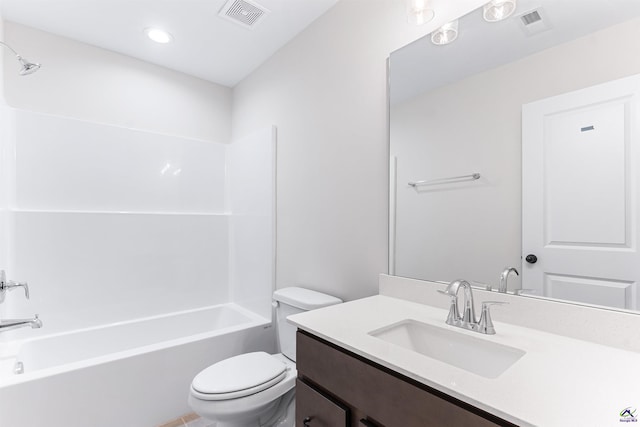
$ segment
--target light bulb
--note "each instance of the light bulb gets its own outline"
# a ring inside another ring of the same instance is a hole
[[[409,23],[417,25],[421,25],[430,21],[434,18],[435,14],[434,10],[429,7],[428,0],[407,0],[407,18]]]
[[[436,30],[431,34],[431,39],[434,44],[439,45],[445,45],[451,43],[457,39],[458,33],[458,20],[455,20],[448,23]]]
[[[155,42],[165,44],[170,42],[173,40],[173,36],[169,33],[163,30],[156,28],[146,28],[144,31],[149,38]]]

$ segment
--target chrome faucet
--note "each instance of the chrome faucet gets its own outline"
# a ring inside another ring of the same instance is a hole
[[[475,313],[472,290],[470,283],[464,280],[455,280],[449,284],[445,290],[440,292],[450,297],[451,299],[451,303],[449,315],[446,323],[455,326],[463,327],[467,329],[471,329],[471,325],[476,324]],[[462,315],[460,315],[460,311],[458,307],[458,293],[461,287],[463,290],[463,306]]]
[[[37,328],[41,328],[43,324],[42,323],[37,314],[33,319],[20,319],[0,320],[0,332],[8,331],[9,330],[16,329],[29,326],[34,329]]]
[[[490,305],[506,304],[505,302],[491,301],[486,301],[482,303],[482,310],[480,319],[476,321],[474,306],[473,294],[471,285],[466,280],[455,280],[448,285],[444,291],[437,291],[450,297],[450,309],[446,320],[446,324],[485,334],[495,334],[495,329],[492,322],[489,309]],[[463,310],[461,315],[458,306],[458,293],[461,287],[463,290]]]
[[[514,268],[510,267],[505,267],[505,268],[502,272],[500,278],[500,282],[498,292],[502,293],[506,293],[508,288],[508,278],[511,273],[515,273],[515,275],[519,275],[518,271]]]
[[[37,313],[33,319],[16,319],[0,320],[0,332],[16,329],[29,326],[34,329],[43,327]],[[4,270],[0,270],[0,303],[4,302],[5,296],[8,291],[21,287],[23,288],[27,299],[30,297],[28,284],[25,282],[18,283],[14,281],[6,281],[6,275]]]

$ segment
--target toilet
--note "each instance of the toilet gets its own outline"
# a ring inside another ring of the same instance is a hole
[[[193,411],[205,419],[216,422],[215,427],[293,427],[295,423],[295,382],[297,374],[295,360],[295,341],[296,327],[286,321],[287,316],[298,313],[341,303],[340,299],[326,294],[298,287],[290,287],[274,291],[273,298],[276,314],[276,326],[280,353],[271,355],[264,352],[246,353],[223,360],[208,367],[195,376],[192,382],[188,402]]]

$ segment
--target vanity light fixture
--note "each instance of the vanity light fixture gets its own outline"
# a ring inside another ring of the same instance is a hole
[[[431,41],[436,45],[445,45],[451,43],[457,39],[458,33],[458,20],[454,20],[446,24],[434,31],[431,35]]]
[[[516,0],[492,0],[483,6],[483,15],[484,19],[488,22],[498,22],[506,19],[511,16],[514,12],[516,8]]]
[[[173,40],[173,36],[168,32],[161,29],[155,28],[146,28],[144,31],[145,33],[152,41],[163,44],[169,43]]]
[[[410,24],[421,25],[426,23],[430,21],[434,18],[435,14],[435,10],[429,6],[430,0],[406,0],[407,8],[407,19]]]
[[[483,6],[483,17],[488,22],[496,22],[504,20],[510,17],[515,12],[517,0],[491,0]],[[409,23],[420,24],[430,21],[435,15],[434,11],[427,6],[428,0],[407,0],[407,10]],[[451,43],[457,39],[458,35],[458,20],[454,20],[444,25],[431,33],[431,41],[436,45],[446,45]]]

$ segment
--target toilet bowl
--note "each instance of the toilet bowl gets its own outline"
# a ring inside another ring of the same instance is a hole
[[[286,421],[287,415],[285,404],[289,404],[286,400],[293,401],[293,391],[297,374],[295,363],[280,354],[270,355],[263,352],[244,354],[215,364],[201,372],[193,381],[189,398],[189,404],[194,411],[203,418],[218,421],[216,427],[254,427],[262,425],[274,425],[278,422]],[[242,376],[242,380],[225,382],[235,375]],[[247,372],[246,367],[254,367],[253,372]],[[236,362],[234,367],[224,362]],[[213,384],[214,388],[207,388],[205,384]],[[280,372],[275,368],[278,364],[282,368]],[[263,368],[265,372],[258,372]]]
[[[200,372],[192,382],[188,402],[193,411],[205,419],[217,422],[215,427],[293,427],[295,423],[295,383],[297,375],[295,360],[295,336],[296,328],[286,322],[286,317],[292,314],[341,303],[340,299],[304,288],[290,287],[274,292],[273,298],[276,309],[276,325],[281,353],[271,355],[264,352],[246,353],[226,359],[214,364]]]

